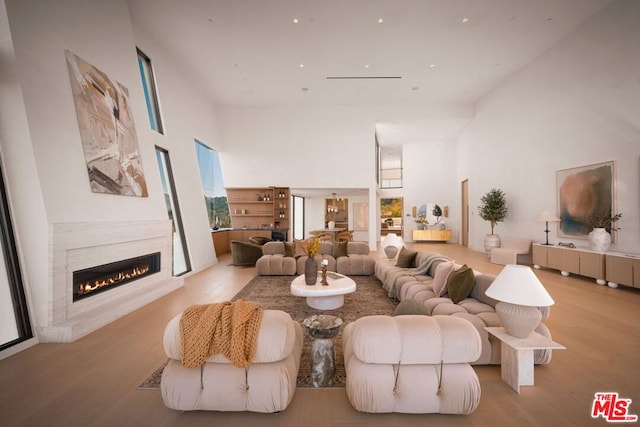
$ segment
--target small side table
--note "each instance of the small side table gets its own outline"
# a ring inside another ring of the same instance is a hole
[[[335,363],[334,343],[333,339],[338,333],[343,322],[341,318],[331,315],[325,315],[321,314],[310,316],[304,320],[303,324],[310,335],[313,339],[311,351],[311,373],[312,385],[315,387],[329,387],[334,385]]]
[[[503,327],[484,327],[486,331],[497,338],[501,341],[501,378],[517,392],[520,393],[520,386],[534,386],[534,350],[539,349],[565,349],[567,348],[536,332],[532,332],[527,338],[518,338],[510,335],[505,331]]]

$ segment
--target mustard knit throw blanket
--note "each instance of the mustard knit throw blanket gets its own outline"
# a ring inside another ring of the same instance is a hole
[[[258,334],[263,314],[263,307],[258,303],[239,300],[233,302],[226,302],[203,305],[194,305],[188,308],[183,312],[180,322],[180,328],[182,347],[182,366],[192,368],[201,366],[209,356],[220,353],[228,359],[234,366],[242,368],[249,366],[253,361],[256,351]]]

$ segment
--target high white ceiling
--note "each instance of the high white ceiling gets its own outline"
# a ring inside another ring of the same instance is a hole
[[[128,0],[134,25],[153,39],[173,58],[188,79],[194,80],[218,105],[399,105],[418,104],[432,107],[469,105],[521,68],[607,5],[610,0],[154,0]],[[456,117],[448,119],[386,124],[389,131],[378,135],[383,145],[395,137],[393,145],[417,138],[411,126],[433,139],[448,132],[455,134],[466,122]],[[330,79],[326,77],[361,77],[353,79]]]

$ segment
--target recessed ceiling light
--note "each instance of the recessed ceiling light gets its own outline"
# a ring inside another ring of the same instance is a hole
[[[465,17],[465,18],[462,19],[462,23],[468,23],[469,21],[469,19]]]
[[[365,64],[364,67],[364,68],[368,68],[371,66],[369,64]]]
[[[293,18],[293,21],[291,21],[295,24],[298,24],[299,22],[299,21],[297,18]]]
[[[304,64],[299,64],[300,69],[301,68],[304,68]]]
[[[381,24],[385,21],[384,20],[383,18],[379,18],[377,22],[380,24]]]
[[[431,64],[428,66],[432,69],[433,69],[437,66],[435,64]]]

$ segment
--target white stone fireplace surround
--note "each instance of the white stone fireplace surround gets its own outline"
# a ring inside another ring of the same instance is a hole
[[[49,239],[49,288],[47,324],[38,326],[37,331],[40,342],[72,342],[182,286],[184,280],[172,277],[172,225],[170,220],[154,220],[152,221],[127,221],[80,223],[59,223],[51,225]],[[156,252],[161,252],[161,271],[142,278],[125,285],[113,288],[84,299],[73,302],[73,272],[79,270]]]

